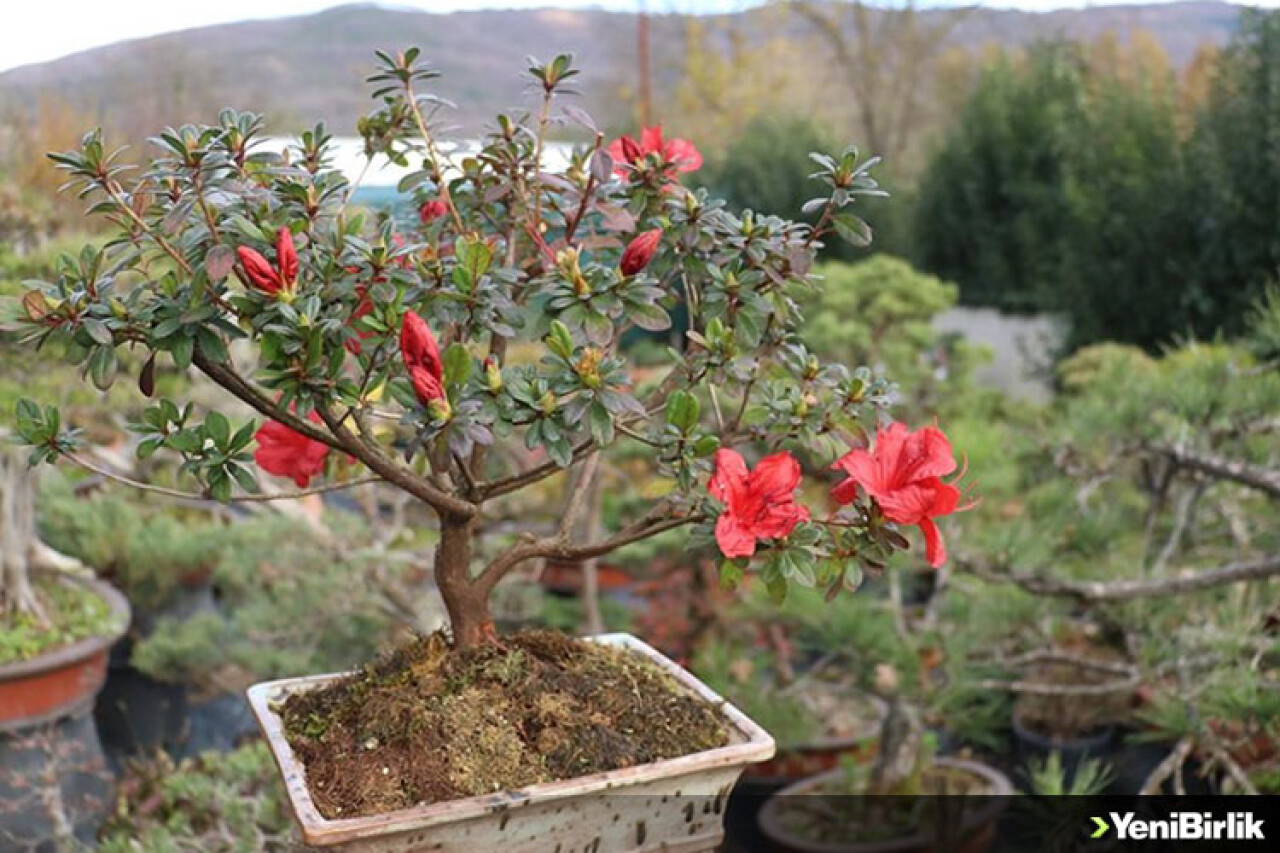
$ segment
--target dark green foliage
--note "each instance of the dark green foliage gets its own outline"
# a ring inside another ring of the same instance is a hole
[[[1200,118],[1189,145],[1189,162],[1196,169],[1190,197],[1174,203],[1193,205],[1198,213],[1195,232],[1189,236],[1201,249],[1194,303],[1188,307],[1199,331],[1223,327],[1229,334],[1241,331],[1249,305],[1261,297],[1267,284],[1280,278],[1280,13],[1243,9],[1240,33],[1224,54],[1208,106]]]
[[[1003,58],[987,71],[957,124],[935,157],[923,181],[915,218],[917,258],[925,268],[962,284],[962,302],[1018,310],[1063,312],[1071,321],[1070,348],[1107,339],[1132,343],[1152,351],[1181,337],[1240,332],[1247,309],[1280,271],[1280,162],[1275,155],[1280,126],[1280,14],[1247,13],[1240,35],[1225,53],[1209,101],[1188,138],[1179,132],[1175,88],[1161,73],[1139,74],[1132,80],[1090,69],[1081,46],[1057,43],[1034,46],[1023,63]]]
[[[808,152],[830,150],[837,147],[819,124],[810,118],[761,116],[755,119],[715,158],[708,161],[701,172],[695,175],[695,182],[709,188],[712,194],[723,198],[731,209],[771,213],[790,218],[798,218],[805,202],[816,194],[816,186],[807,177],[816,170]]]
[[[1045,307],[1060,278],[1061,261],[1071,240],[1067,228],[1072,218],[1067,192],[1068,178],[1067,156],[1082,125],[1082,70],[1079,55],[1067,44],[1046,44],[1032,51],[1023,70],[1004,56],[986,72],[955,127],[930,165],[920,187],[915,225],[918,260],[930,271],[961,284],[964,302],[1028,311]]]

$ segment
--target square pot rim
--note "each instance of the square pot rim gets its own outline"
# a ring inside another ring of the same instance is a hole
[[[697,753],[565,780],[538,783],[517,789],[360,817],[329,819],[319,813],[307,787],[305,769],[288,744],[281,719],[271,707],[286,693],[316,688],[352,673],[342,672],[280,679],[254,684],[245,693],[284,781],[289,802],[305,844],[312,846],[330,846],[358,839],[363,840],[457,822],[528,805],[614,791],[657,780],[695,774],[707,770],[762,762],[774,756],[776,746],[772,736],[695,676],[640,639],[623,631],[586,637],[590,641],[628,649],[646,656],[687,690],[713,705],[736,735],[732,743]]]

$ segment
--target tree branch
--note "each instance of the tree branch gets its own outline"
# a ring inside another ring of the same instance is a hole
[[[177,499],[197,501],[206,501],[215,500],[207,495],[164,487],[138,480],[113,472],[79,456],[67,453],[62,456],[74,464],[108,480],[124,485],[137,490]],[[247,494],[230,497],[225,503],[238,503],[267,502],[296,499],[343,490],[382,481],[381,477],[371,476],[348,481],[329,483],[305,489],[268,494]]]
[[[1259,490],[1273,498],[1280,498],[1280,470],[1264,468],[1210,454],[1173,445],[1161,444],[1147,444],[1146,448],[1168,458],[1179,466],[1198,471],[1214,478],[1232,481]]]
[[[969,559],[961,557],[958,561],[977,577],[993,582],[1014,583],[1032,593],[1074,598],[1089,603],[1100,603],[1185,594],[1223,585],[1266,579],[1280,574],[1280,555],[1272,555],[1251,561],[1237,561],[1215,569],[1182,572],[1169,577],[1148,579],[1105,582],[1075,581],[1020,572],[998,572]]]
[[[475,517],[478,508],[475,504],[441,490],[385,454],[382,447],[369,437],[355,435],[328,407],[318,406],[316,410],[340,444],[340,448],[349,453],[382,478],[411,494],[440,511],[464,520]]]
[[[502,479],[476,484],[482,501],[508,494],[560,472],[569,469],[553,461],[549,461],[524,472]],[[595,448],[593,440],[588,439],[573,448],[570,466]]]
[[[562,539],[558,536],[539,539],[527,538],[508,549],[488,564],[474,582],[480,595],[487,595],[503,577],[521,563],[531,559],[549,557],[568,561],[588,559],[601,556],[626,545],[699,520],[696,516],[673,516],[666,514],[665,504],[661,504],[641,520],[604,539],[589,543],[573,544]]]
[[[217,384],[260,413],[315,441],[320,442],[334,449],[346,451],[346,447],[334,436],[314,423],[278,407],[276,403],[247,381],[230,366],[209,360],[197,344],[192,357],[193,364]]]

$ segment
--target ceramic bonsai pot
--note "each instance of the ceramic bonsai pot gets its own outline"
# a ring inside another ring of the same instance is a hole
[[[839,769],[808,778],[782,789],[766,802],[758,817],[761,830],[779,853],[945,853],[980,853],[990,848],[994,841],[998,821],[1013,790],[1010,780],[1002,773],[984,764],[960,759],[938,758],[932,764],[951,770],[969,773],[987,783],[990,792],[974,797],[982,802],[963,816],[956,838],[948,839],[943,845],[924,827],[909,835],[873,841],[813,841],[800,836],[783,824],[780,813],[784,798],[798,796],[821,796],[820,790],[828,782],[839,779],[843,771]]]
[[[450,853],[501,850],[505,853],[532,853],[536,851],[669,851],[679,853],[714,850],[723,838],[724,803],[745,766],[773,757],[775,745],[770,735],[686,671],[643,642],[627,634],[607,634],[591,640],[644,654],[689,692],[717,706],[730,733],[730,742],[722,747],[682,757],[566,780],[366,817],[331,820],[321,816],[308,791],[304,768],[291,750],[274,706],[292,693],[313,689],[343,676],[336,674],[279,680],[256,685],[248,690],[249,700],[285,782],[289,802],[305,844],[352,853],[410,853],[429,850]]]
[[[85,585],[107,602],[119,627],[109,635],[91,637],[21,662],[0,665],[0,848],[13,843],[13,849],[60,849],[75,840],[91,845],[101,822],[113,806],[114,778],[108,770],[91,712],[94,700],[105,682],[109,649],[128,627],[131,612],[127,601],[117,590],[98,580],[70,579],[66,582]]]

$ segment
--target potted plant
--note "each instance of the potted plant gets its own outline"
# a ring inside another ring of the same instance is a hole
[[[89,575],[65,573],[75,562],[46,547],[35,535],[35,478],[25,454],[10,446],[0,448],[0,801],[0,838],[24,848],[61,847],[92,840],[102,819],[109,813],[113,780],[107,769],[91,712],[106,675],[108,650],[129,625],[129,606],[121,594]]]
[[[814,252],[831,233],[864,243],[870,231],[844,208],[877,188],[857,150],[816,158],[815,226],[752,214],[737,217],[677,182],[702,159],[692,145],[652,128],[609,144],[578,109],[559,111],[557,97],[577,73],[567,55],[527,69],[540,101],[528,118],[501,116],[477,152],[450,161],[435,131],[441,102],[423,92],[435,75],[411,51],[379,55],[375,111],[359,122],[367,152],[411,169],[400,183],[420,201],[419,221],[407,229],[348,207],[351,185],[328,164],[329,136],[318,126],[281,157],[256,150],[262,119],[228,109],[215,125],[168,128],[153,141],[160,153],[131,178],[97,131],[54,160],[118,232],[108,247],[63,260],[55,279],[24,297],[29,341],[66,340],[94,383],[108,385],[117,375],[119,347],[143,350],[139,389],[150,394],[157,359],[195,370],[266,420],[261,425],[160,398],[139,419],[140,454],[175,453],[203,495],[226,501],[257,499],[251,463],[296,484],[273,498],[303,496],[376,480],[410,495],[435,515],[434,580],[450,620],[449,632],[421,638],[358,672],[269,681],[248,691],[308,844],[373,849],[457,845],[489,849],[537,836],[579,849],[711,848],[722,835],[719,803],[745,765],[773,755],[773,738],[696,680],[634,638],[610,634],[585,643],[542,631],[499,638],[490,619],[489,598],[501,580],[529,561],[589,559],[678,527],[719,545],[728,583],[752,569],[777,598],[795,583],[838,593],[859,568],[908,545],[898,525],[920,526],[932,565],[946,558],[936,518],[961,508],[954,454],[940,429],[879,424],[873,443],[865,426],[887,403],[886,383],[816,358],[795,337],[802,318],[793,293],[818,283],[809,274]],[[637,516],[589,541],[572,537],[603,453],[637,441],[670,485]],[[511,496],[571,471],[578,485],[554,533],[508,535],[477,550],[479,523]],[[678,301],[687,307],[688,327],[662,370],[634,377],[620,341],[630,328],[664,330]],[[27,402],[18,421],[24,438],[47,460],[76,454],[76,438],[60,429],[56,411]],[[821,518],[797,499],[803,474],[789,447],[837,464],[844,476]],[[586,126],[592,139],[553,174],[544,162],[548,130],[567,119]],[[677,799],[705,795],[704,810]],[[496,452],[514,441],[526,454]],[[619,789],[648,796],[604,798]]]
[[[880,685],[890,693],[889,711],[882,726],[878,751],[872,763],[849,758],[839,767],[785,787],[766,802],[759,815],[760,828],[778,850],[793,853],[871,853],[878,851],[962,851],[974,853],[988,849],[994,841],[996,825],[1014,789],[1005,774],[978,761],[936,757],[932,736],[925,732],[916,710],[904,701],[887,669]],[[951,797],[962,798],[956,807],[946,800]]]

